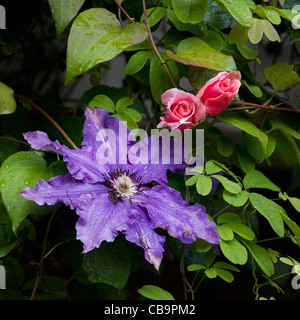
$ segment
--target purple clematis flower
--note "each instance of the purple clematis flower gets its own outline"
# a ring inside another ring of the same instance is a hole
[[[161,163],[155,164],[143,162],[133,164],[126,160],[132,156],[133,150],[138,150],[137,154],[142,152],[143,148],[150,150],[151,146],[150,136],[139,142],[123,139],[125,135],[131,134],[125,124],[115,117],[108,115],[108,110],[96,109],[88,106],[85,113],[86,119],[83,131],[83,141],[80,149],[70,149],[57,141],[52,142],[44,131],[29,132],[23,135],[35,150],[44,148],[63,155],[63,159],[67,164],[69,173],[65,176],[57,176],[52,178],[47,182],[41,180],[33,190],[27,188],[20,192],[27,199],[35,201],[39,205],[47,204],[52,205],[58,202],[62,202],[74,209],[79,217],[76,225],[77,237],[83,244],[83,254],[99,246],[102,241],[113,242],[119,232],[124,234],[127,240],[134,243],[144,249],[144,256],[158,270],[163,256],[165,237],[157,234],[154,229],[159,228],[167,229],[168,233],[185,243],[191,243],[201,238],[215,244],[220,243],[216,224],[209,220],[204,207],[199,204],[189,205],[187,201],[183,200],[181,194],[167,185],[166,170],[179,171],[184,169],[184,165],[176,164],[161,164],[162,150],[151,156],[153,161],[156,157]],[[113,155],[118,159],[123,161],[104,161]],[[104,136],[104,132],[115,137],[112,141]],[[153,181],[159,184],[150,186]]]

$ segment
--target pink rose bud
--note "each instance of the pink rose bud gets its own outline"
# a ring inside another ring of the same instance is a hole
[[[190,128],[201,122],[205,120],[206,116],[205,109],[203,105],[193,94],[189,93],[173,88],[163,93],[161,97],[162,103],[167,107],[165,115],[165,118],[161,117],[161,121],[156,127],[161,128],[167,126],[172,130],[176,129],[182,131],[186,129]]]
[[[233,96],[237,93],[241,84],[241,75],[239,71],[233,71],[229,73],[225,72],[221,72],[215,77],[208,81],[199,91],[196,96],[203,104],[205,107],[206,111],[210,116],[214,116],[221,112],[229,105],[231,101]]]

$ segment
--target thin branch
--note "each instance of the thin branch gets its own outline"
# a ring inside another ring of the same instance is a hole
[[[22,100],[27,103],[28,103],[35,108],[45,116],[58,130],[68,142],[71,146],[73,149],[77,149],[77,147],[66,133],[59,125],[50,115],[37,105],[35,103],[21,95],[17,94],[15,94],[15,98],[21,100]]]
[[[152,34],[149,22],[146,5],[145,0],[143,0],[144,15],[148,31],[150,39],[151,40],[147,40],[151,46],[161,63],[164,67],[174,87],[177,88],[177,85],[174,80],[172,74],[168,65],[165,60],[163,60],[155,44]]]

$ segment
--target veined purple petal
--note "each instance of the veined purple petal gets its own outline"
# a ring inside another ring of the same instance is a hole
[[[76,225],[77,237],[84,245],[83,249],[83,253],[90,251],[96,247],[99,247],[102,241],[113,242],[119,231],[123,231],[127,228],[128,216],[126,205],[124,202],[120,202],[115,205],[110,201],[108,193],[99,194],[91,193],[82,195],[78,200],[77,211],[79,218]]]
[[[130,214],[128,224],[127,222],[128,228],[124,232],[127,240],[134,243],[144,249],[144,255],[147,260],[158,270],[162,259],[164,250],[163,246],[165,242],[165,237],[158,235],[150,225],[149,217],[147,215],[144,208],[137,206],[132,206],[130,210],[129,209]]]
[[[60,142],[56,140],[57,141],[53,142],[49,139],[48,135],[44,132],[38,131],[34,131],[36,132],[28,132],[23,134],[24,138],[26,139],[33,149],[39,150],[44,148],[51,151],[58,153],[63,155],[68,148],[65,146],[60,144]]]
[[[167,230],[170,235],[179,239],[184,243],[191,243],[200,238],[214,244],[219,244],[219,236],[215,223],[209,220],[206,214],[205,208],[199,204],[189,205],[187,201],[183,200],[180,192],[170,188],[167,186],[156,186],[147,191],[147,195],[141,195],[137,198],[144,203],[151,220],[151,227],[153,228],[160,227]]]
[[[36,187],[32,191],[28,187],[20,192],[26,199],[35,201],[37,204],[42,205],[46,204],[50,205],[54,205],[58,202],[63,202],[69,206],[73,209],[77,207],[78,201],[80,196],[86,194],[95,193],[99,194],[107,191],[107,188],[100,183],[96,184],[87,184],[73,179],[71,175],[67,173],[66,177],[58,176],[51,178],[47,183],[43,180],[39,181]]]

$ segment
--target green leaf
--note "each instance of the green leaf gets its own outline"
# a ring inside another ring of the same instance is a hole
[[[282,214],[283,210],[283,208],[274,202],[259,194],[255,193],[249,193],[249,198],[253,207],[263,215],[269,222],[274,231],[280,236],[282,237],[284,234],[284,226],[281,214]]]
[[[123,241],[117,238],[112,242],[102,242],[99,248],[97,248],[85,254],[83,258],[82,266],[88,280],[93,283],[105,283],[113,286],[119,289],[123,288],[127,281],[129,276],[130,270],[130,258],[129,253],[127,247],[123,242]]]
[[[228,157],[232,155],[235,149],[235,144],[230,140],[229,140],[222,136],[219,137],[217,144],[217,149],[220,154],[225,157]]]
[[[278,156],[289,166],[293,166],[300,162],[300,152],[299,147],[296,142],[294,138],[282,131],[279,131],[275,130],[277,131],[272,131],[272,135],[275,137],[276,141],[276,148],[275,150]]]
[[[231,71],[236,70],[236,65],[234,60],[232,56],[226,55],[210,47],[207,43],[200,39],[195,37],[190,37],[192,38],[187,38],[181,41],[179,45],[175,54],[168,50],[166,53],[168,57],[178,62],[186,65],[190,65],[198,67],[202,67],[214,70],[222,71],[223,70]]]
[[[231,26],[233,21],[232,17],[228,12],[224,12],[218,5],[216,1],[210,0],[208,0],[208,6],[207,10],[206,15],[203,20],[204,20],[207,25],[213,28],[218,29],[225,29]]]
[[[260,267],[265,274],[269,277],[273,275],[275,271],[274,269],[274,265],[270,256],[270,255],[267,250],[250,241],[245,240],[241,240],[244,245],[249,249],[253,257]]]
[[[152,50],[142,50],[138,52],[131,56],[126,66],[125,65],[124,73],[128,75],[132,75],[138,72],[144,67],[146,63],[149,59],[151,57],[154,55],[154,51]]]
[[[175,300],[173,296],[168,292],[164,290],[157,286],[151,285],[146,285],[139,289],[138,288],[138,292],[145,297],[149,299],[156,300]]]
[[[48,0],[48,1],[51,11],[52,16],[55,22],[57,37],[59,37],[77,14],[81,7],[85,1],[86,0]]]
[[[265,34],[267,38],[271,41],[276,41],[281,42],[280,36],[279,35],[277,31],[273,26],[270,21],[264,19],[262,20],[261,21],[262,27]]]
[[[300,78],[297,73],[293,70],[293,66],[288,64],[285,62],[280,62],[264,69],[264,72],[265,76],[269,82],[272,86],[275,92],[283,88],[293,86],[300,83]]]
[[[234,222],[241,223],[241,218],[235,213],[229,212],[225,212],[227,213],[223,213],[218,217],[217,222],[219,224],[225,223],[228,222]]]
[[[115,111],[115,106],[113,102],[108,96],[101,94],[96,96],[95,96],[92,101],[89,102],[89,105],[95,107],[95,108],[99,108],[107,110],[111,113],[114,113]]]
[[[255,234],[252,230],[252,229],[247,226],[246,225],[239,222],[236,222],[232,221],[225,224],[227,226],[234,232],[243,238],[247,240],[252,240],[255,238]]]
[[[207,174],[214,174],[222,171],[222,167],[218,165],[219,164],[215,162],[217,161],[212,160],[208,160],[210,161],[206,162],[205,166],[205,170]]]
[[[119,99],[116,104],[116,113],[120,112],[126,108],[130,105],[134,104],[133,103],[133,100],[127,97],[122,97],[124,98]],[[138,121],[141,119],[140,116],[136,115],[136,116],[139,120]]]
[[[248,254],[246,248],[238,241],[234,238],[232,240],[226,241],[220,239],[220,247],[222,252],[228,260],[229,260],[233,263],[243,265],[247,262],[248,256]]]
[[[200,270],[207,269],[207,267],[203,265],[197,264],[194,264],[190,265],[187,267],[188,271],[195,271]]]
[[[223,176],[219,175],[212,175],[211,177],[215,178],[220,181],[224,188],[231,193],[235,194],[239,194],[241,191],[241,186],[238,184],[230,180]]]
[[[205,15],[207,10],[208,2],[207,0],[172,0],[172,5],[175,13],[179,20],[184,23],[194,24],[198,24],[201,20],[202,21]]]
[[[195,251],[198,252],[206,252],[213,246],[212,243],[210,243],[203,239],[198,238],[195,243]]]
[[[300,133],[281,121],[273,118],[274,119],[270,119],[270,123],[273,129],[275,130],[277,129],[282,131],[292,136],[298,140],[300,140]]]
[[[234,280],[234,276],[228,271],[223,269],[215,268],[214,270],[216,271],[217,275],[225,281],[229,283],[230,283]]]
[[[255,169],[255,164],[254,160],[244,148],[237,146],[236,149],[238,161],[240,166],[243,171],[243,172],[247,173],[247,172]]]
[[[225,189],[224,189],[223,193],[223,197],[225,201],[235,207],[240,207],[242,206],[247,202],[248,198],[248,193],[246,190],[242,190],[241,192],[236,194],[229,192]]]
[[[262,21],[263,20],[254,18],[251,26],[248,30],[248,37],[250,41],[252,44],[256,44],[260,42],[263,36],[263,28]]]
[[[214,269],[206,269],[205,272],[206,276],[211,279],[215,278],[217,275],[218,275],[216,270]]]
[[[199,175],[195,175],[191,177],[186,181],[186,185],[188,186],[191,186],[195,184],[197,182]]]
[[[229,0],[231,1],[225,0],[219,0],[220,3],[222,3],[232,16],[242,25],[246,27],[250,27],[252,24],[252,13],[245,1],[241,0]]]
[[[259,171],[255,170],[251,170],[253,171],[248,171],[243,180],[244,187],[247,189],[250,188],[263,188],[275,191],[280,191],[280,188],[277,186],[267,178],[264,174]]]
[[[268,136],[254,125],[250,120],[235,112],[223,112],[218,116],[219,121],[229,123],[234,126],[239,128],[250,135],[254,137],[258,140],[261,145],[263,152],[266,153],[268,141]]]
[[[142,115],[137,111],[133,109],[129,108],[126,108],[115,114],[116,117],[125,122],[127,126],[130,130],[139,128],[138,127],[137,122],[138,122],[142,119]]]
[[[258,98],[262,97],[262,92],[260,88],[258,86],[250,84],[250,85],[244,80],[242,80],[242,84],[247,87],[250,92],[256,97]]]
[[[156,25],[162,19],[166,13],[167,12],[165,8],[161,7],[154,7],[147,9],[147,11],[148,19],[150,27],[152,27]],[[143,12],[141,19],[142,22],[144,19],[144,14]]]
[[[231,229],[231,228],[228,227],[227,224],[217,225],[219,235],[221,239],[228,241],[228,240],[232,240],[234,237],[234,235]]]
[[[14,98],[14,91],[3,83],[1,81],[0,83],[0,115],[3,114],[10,114],[16,111],[16,102]]]
[[[232,265],[222,261],[220,261],[216,262],[213,266],[215,268],[222,269],[226,269],[234,271],[239,272],[239,268],[238,270],[235,266],[232,266]]]
[[[155,56],[152,60],[150,66],[150,86],[152,95],[155,101],[159,104],[161,104],[161,95],[166,91],[174,87],[174,86],[165,68],[161,63],[159,59]],[[174,61],[168,61],[167,63],[172,74],[174,80],[177,84],[179,80],[179,76],[178,72],[177,67]],[[162,58],[165,60],[167,55],[161,54]]]
[[[33,201],[25,199],[19,192],[28,187],[32,189],[35,187],[38,181],[43,180],[48,181],[51,177],[65,174],[66,172],[65,164],[61,161],[54,161],[47,169],[47,162],[41,157],[39,153],[31,151],[27,152],[21,151],[10,156],[4,161],[0,170],[0,189],[5,207],[12,221],[13,232],[16,233],[17,229],[21,222],[25,219],[27,215],[32,214],[39,215],[48,213],[53,211],[53,207],[46,205],[40,206]]]
[[[282,210],[281,215],[282,218],[285,223],[290,229],[294,234],[296,238],[296,243],[297,241],[298,246],[300,246],[300,228],[295,222],[290,219],[284,210]]]
[[[131,23],[122,30],[120,23],[114,14],[103,8],[92,8],[83,12],[77,16],[72,25],[68,42],[67,55],[67,71],[65,81],[65,86],[75,77],[87,71],[98,64],[112,59],[130,46],[143,42],[147,38],[148,34],[146,25],[142,23]]]
[[[196,185],[197,192],[202,195],[205,196],[209,194],[212,188],[212,182],[210,178],[210,177],[203,175],[199,175],[198,178]]]

